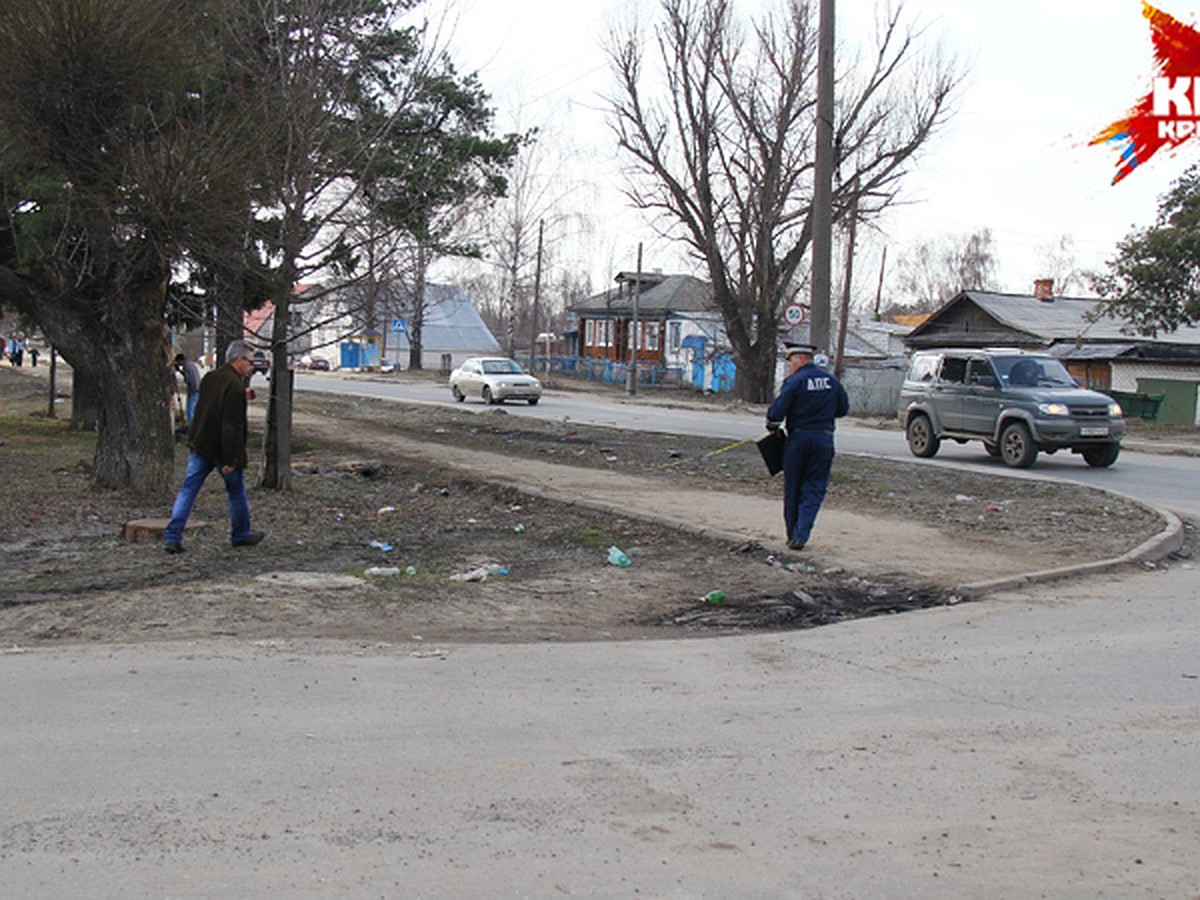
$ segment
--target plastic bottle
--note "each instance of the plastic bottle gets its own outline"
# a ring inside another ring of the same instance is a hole
[[[364,574],[370,576],[393,576],[398,575],[400,571],[398,567],[370,567],[365,570]]]
[[[627,554],[619,548],[614,545],[609,547],[608,554],[608,562],[613,565],[623,567],[627,567],[631,565],[631,561]]]
[[[702,597],[700,598],[700,602],[714,605],[724,603],[726,596],[722,590],[712,590]]]

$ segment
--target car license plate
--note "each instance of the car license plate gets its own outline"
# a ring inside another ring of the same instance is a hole
[[[1080,435],[1084,437],[1093,437],[1106,436],[1110,433],[1108,427],[1091,427],[1080,427]]]

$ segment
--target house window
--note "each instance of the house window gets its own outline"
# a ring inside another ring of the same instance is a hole
[[[644,349],[651,351],[659,351],[659,338],[660,332],[659,327],[659,323],[647,323],[645,327],[645,334]]]
[[[585,342],[585,347],[592,347],[596,346],[596,320],[586,319]]]
[[[669,346],[671,351],[676,352],[680,350],[682,341],[681,327],[681,323],[673,321],[668,324]]]

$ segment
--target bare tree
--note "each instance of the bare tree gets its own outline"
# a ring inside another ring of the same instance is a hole
[[[635,27],[613,35],[608,49],[617,86],[611,101],[612,129],[634,167],[628,195],[636,207],[661,213],[663,228],[686,242],[708,276],[731,343],[738,370],[736,390],[741,398],[764,403],[772,394],[781,313],[811,241],[816,48],[815,19],[806,0],[787,0],[745,29],[734,17],[731,0],[662,0],[662,19],[654,33],[664,86],[659,92],[647,92],[642,33]],[[874,57],[842,65],[834,133],[836,166],[842,176],[832,198],[835,222],[846,213],[856,184],[859,215],[868,220],[891,204],[913,159],[946,118],[958,78],[948,62],[918,57],[917,33],[903,28],[898,10],[881,20]]]
[[[1056,242],[1038,247],[1038,277],[1051,279],[1056,293],[1066,296],[1079,296],[1082,292],[1090,290],[1095,274],[1080,268],[1076,254],[1073,239],[1068,235],[1062,235]]]
[[[894,295],[888,309],[890,314],[933,312],[964,290],[993,290],[997,289],[994,243],[990,229],[984,228],[957,238],[932,239],[918,242],[905,252],[900,253],[893,284]]]

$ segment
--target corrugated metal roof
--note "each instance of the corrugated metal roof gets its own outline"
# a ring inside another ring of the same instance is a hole
[[[500,345],[485,324],[467,295],[456,285],[427,284],[425,288],[426,305],[421,337],[422,349],[426,351],[447,350],[468,350],[481,352],[500,352]],[[396,335],[398,346],[403,349],[409,349],[408,333]]]
[[[668,275],[656,284],[641,291],[638,304],[640,314],[666,316],[673,312],[715,312],[711,286],[706,282],[689,275]],[[576,314],[581,315],[619,312],[625,314],[632,310],[631,290],[618,287],[592,296],[572,308]]]
[[[1137,345],[1133,343],[1098,343],[1078,345],[1066,342],[1057,344],[1049,348],[1048,352],[1059,359],[1071,361],[1108,360],[1120,357],[1135,350]]]
[[[1077,298],[1057,297],[1050,301],[1041,301],[1030,295],[1009,294],[977,291],[964,291],[959,297],[967,297],[996,320],[1009,327],[1046,340],[1127,341],[1138,336],[1122,330],[1127,324],[1105,316],[1092,323],[1086,316],[1097,309],[1101,301],[1094,298]],[[1200,344],[1200,327],[1182,327],[1173,333],[1161,333],[1155,337],[1141,335],[1144,340],[1165,343]]]

